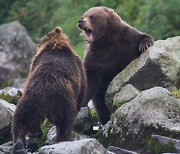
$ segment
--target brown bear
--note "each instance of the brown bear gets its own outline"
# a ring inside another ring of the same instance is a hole
[[[25,137],[28,133],[30,137],[41,135],[41,130],[40,125],[46,118],[56,126],[57,133],[56,138],[56,142],[69,140],[75,120],[77,114],[80,109],[82,102],[83,97],[86,89],[86,77],[84,68],[81,60],[75,52],[71,46],[69,38],[64,34],[62,32],[60,28],[56,28],[54,32],[49,33],[42,38],[38,46],[37,51],[33,59],[23,94],[19,101],[13,118],[12,131],[14,147],[13,150],[14,153],[26,153],[25,146],[26,144]]]
[[[141,32],[134,28],[130,26],[119,17],[113,10],[102,6],[91,8],[83,14],[81,19],[78,23],[78,27],[85,33],[86,45],[86,51],[83,63],[86,69],[87,77],[87,89],[83,103],[83,105],[87,105],[90,99],[92,99],[100,121],[104,125],[110,118],[110,113],[105,103],[105,93],[107,89],[109,84],[116,75],[120,72],[131,62],[138,57],[139,57],[142,52],[146,50],[149,46],[153,45],[153,38],[149,35]]]

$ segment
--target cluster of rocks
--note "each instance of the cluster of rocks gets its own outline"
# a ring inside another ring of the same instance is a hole
[[[56,129],[54,126],[49,130],[44,146],[33,152],[27,152],[36,154],[38,153],[45,154],[49,153],[60,154],[125,154],[134,154],[139,153],[143,154],[158,153],[180,153],[180,100],[172,94],[172,91],[180,88],[180,36],[158,41],[138,58],[130,64],[114,78],[109,87],[106,94],[106,102],[112,114],[110,121],[104,126],[99,125],[94,110],[87,107],[81,109],[76,119],[75,130],[72,137],[72,141],[55,143]],[[28,71],[30,60],[35,50],[35,45],[28,35],[25,29],[17,22],[14,22],[0,26],[0,86],[9,79],[13,80],[14,85],[0,90],[0,153],[12,153],[11,128],[12,119],[16,106],[16,101],[20,98],[23,87],[24,79],[19,78],[21,73]],[[21,69],[21,72],[16,71]],[[92,129],[96,126],[95,130]]]

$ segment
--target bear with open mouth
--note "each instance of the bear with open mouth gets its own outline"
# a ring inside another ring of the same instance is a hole
[[[106,105],[105,100],[105,94],[108,87],[113,78],[135,59],[139,57],[141,54],[143,52],[152,45],[153,45],[154,41],[150,35],[143,33],[132,27],[122,20],[113,10],[102,6],[91,8],[84,13],[81,19],[78,23],[77,26],[84,32],[86,41],[86,51],[85,56],[83,60],[84,65],[86,69],[87,77],[87,89],[83,103],[85,107],[91,98],[92,99],[100,121],[104,125],[110,118],[110,113]]]

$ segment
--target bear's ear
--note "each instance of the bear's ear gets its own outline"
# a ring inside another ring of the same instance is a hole
[[[61,33],[62,31],[63,30],[59,27],[56,27],[55,30],[56,33]]]
[[[108,10],[112,13],[116,12],[112,9],[110,9]]]

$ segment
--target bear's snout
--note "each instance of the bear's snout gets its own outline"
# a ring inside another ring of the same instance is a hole
[[[77,26],[80,28],[82,28],[83,23],[84,25],[84,20],[82,18],[80,21],[79,19]]]

